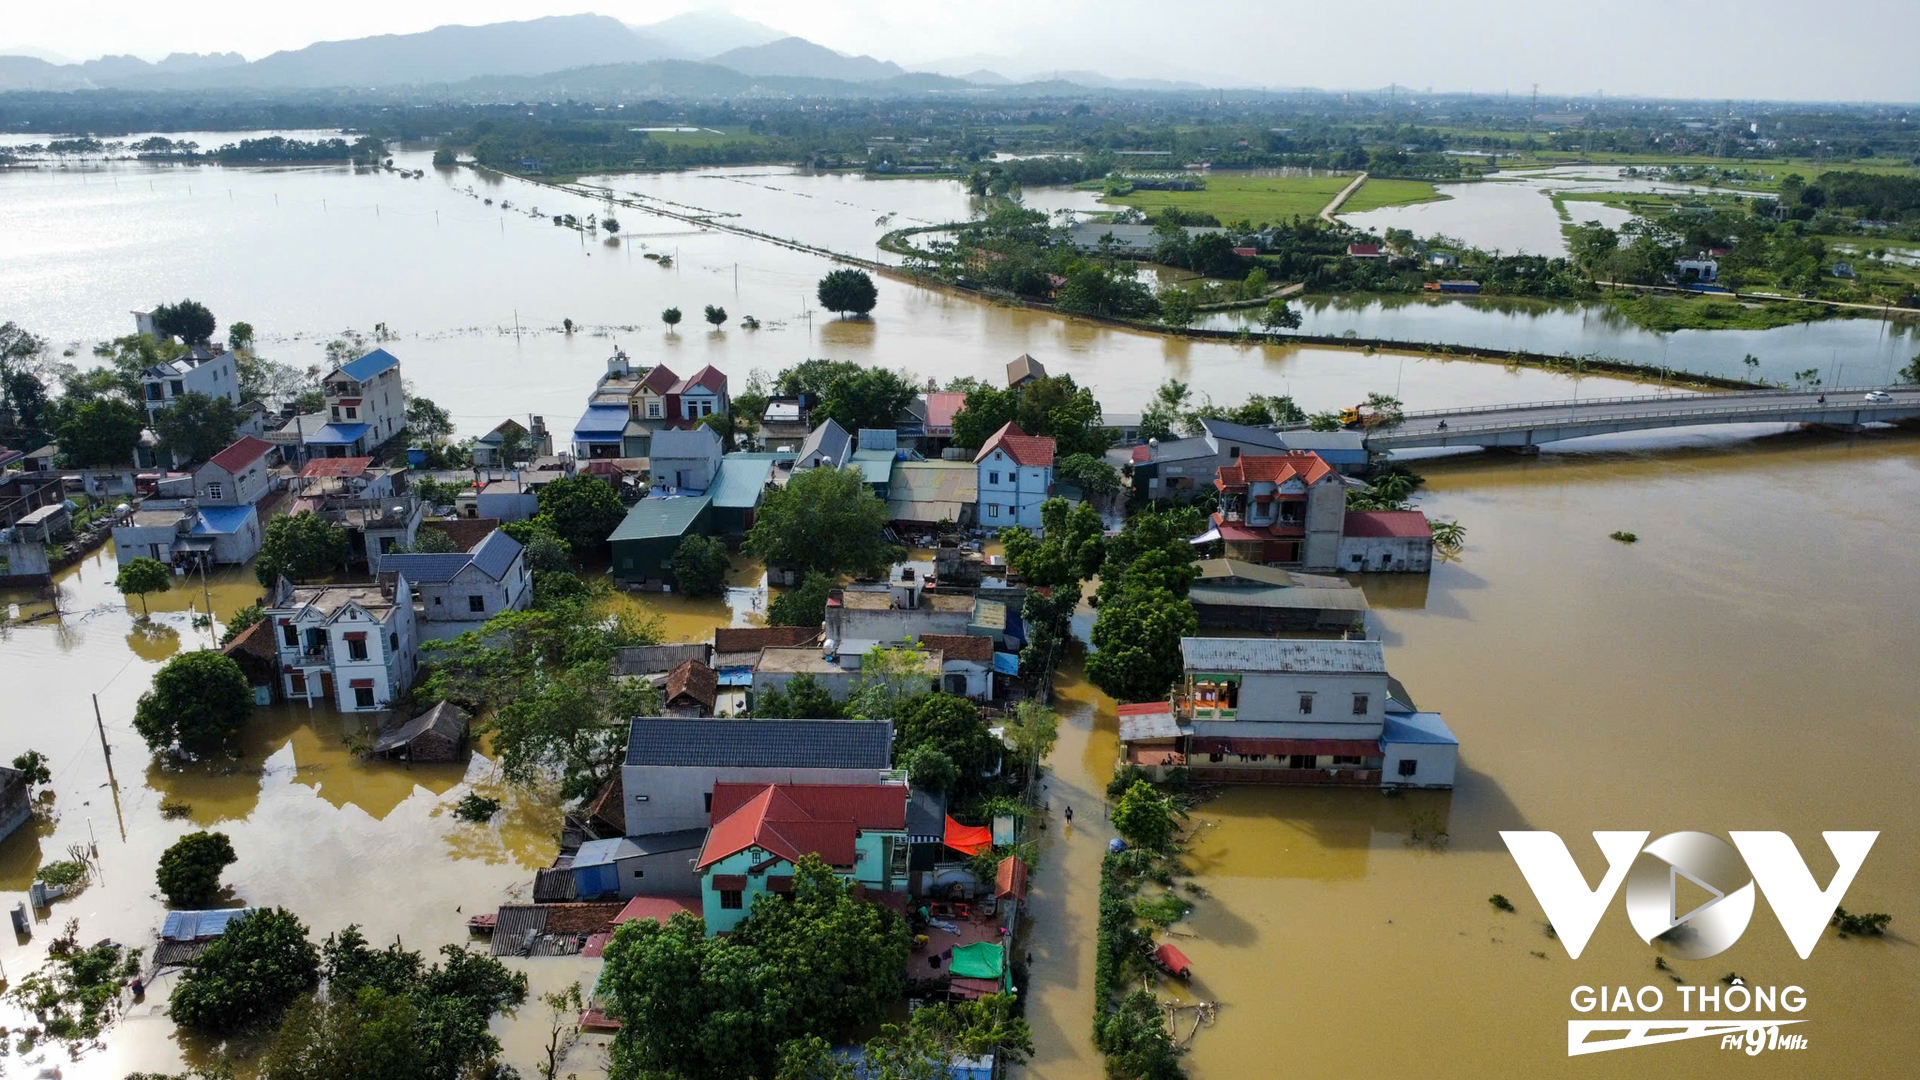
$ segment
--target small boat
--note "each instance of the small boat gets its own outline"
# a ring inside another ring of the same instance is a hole
[[[1170,975],[1183,981],[1191,980],[1191,963],[1185,955],[1172,944],[1162,944],[1153,953],[1154,962]]]
[[[498,913],[488,913],[473,916],[466,921],[470,934],[491,935],[495,928]]]

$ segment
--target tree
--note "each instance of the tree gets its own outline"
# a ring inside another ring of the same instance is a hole
[[[681,592],[689,597],[709,597],[723,595],[731,565],[730,556],[725,542],[717,537],[689,535],[680,544],[671,560],[674,577]]]
[[[371,988],[353,992],[330,989],[327,999],[305,998],[291,1005],[260,1065],[260,1080],[321,1080],[349,1076],[371,1080],[411,1080],[429,1075],[428,1044],[420,1036],[420,1011],[406,995]]]
[[[238,407],[226,397],[215,397],[195,391],[190,391],[177,397],[155,415],[154,430],[164,448],[183,461],[202,461],[234,442],[240,418]]]
[[[186,966],[169,999],[169,1011],[177,1024],[206,1034],[225,1034],[275,1020],[289,1005],[316,985],[319,968],[318,950],[307,938],[307,927],[291,912],[278,908],[257,910],[237,920]]]
[[[244,350],[249,351],[253,348],[255,340],[255,329],[251,324],[245,321],[237,321],[229,325],[228,343],[230,347],[236,351]]]
[[[1910,364],[1901,369],[1899,375],[1902,383],[1911,385],[1920,384],[1920,354],[1916,354]]]
[[[440,528],[421,528],[417,533],[413,544],[406,547],[406,552],[417,553],[433,553],[446,554],[457,553],[461,550],[454,538]]]
[[[549,1040],[543,1048],[547,1060],[537,1067],[540,1076],[548,1080],[557,1080],[558,1063],[579,1031],[578,1020],[585,1008],[580,984],[576,980],[561,991],[547,992],[541,999],[549,1008]]]
[[[251,351],[237,351],[235,360],[242,402],[256,401],[266,404],[293,403],[303,412],[319,412],[324,402],[316,384],[319,373],[317,365],[310,365],[304,370],[259,356]]]
[[[937,672],[930,675],[927,669],[929,656],[917,642],[895,648],[875,644],[863,654],[860,668],[844,705],[845,715],[853,719],[895,720],[911,700],[915,701],[938,681]]]
[[[1309,430],[1319,432],[1341,430],[1344,425],[1340,413],[1336,411],[1327,411],[1308,415]]]
[[[529,571],[537,576],[549,573],[564,573],[572,571],[571,554],[566,543],[549,530],[542,528],[533,531],[527,539],[522,541],[525,549],[524,558]]]
[[[1087,495],[1113,495],[1121,489],[1120,477],[1116,469],[1101,458],[1085,453],[1075,453],[1067,456],[1058,463],[1055,472],[1058,479],[1074,485]]]
[[[1096,1020],[1096,1045],[1106,1055],[1110,1075],[1131,1080],[1180,1080],[1185,1075],[1179,1064],[1180,1050],[1170,1037],[1158,999],[1151,990],[1139,989],[1128,995],[1121,1004]]]
[[[768,607],[768,624],[776,626],[792,626],[817,627],[823,624],[828,595],[834,586],[834,580],[823,573],[809,570],[802,578],[799,584],[782,592],[773,598]]]
[[[450,412],[426,397],[410,397],[407,402],[406,425],[415,435],[430,442],[440,442],[452,435],[455,429]]]
[[[183,299],[176,304],[158,304],[152,312],[155,328],[161,336],[175,338],[187,345],[205,345],[211,340],[216,328],[216,318],[206,306],[190,299]]]
[[[137,702],[133,726],[154,751],[176,748],[198,756],[218,749],[240,732],[255,706],[253,692],[237,663],[222,653],[206,650],[176,655],[155,675],[152,686]]]
[[[30,749],[15,757],[10,764],[12,768],[22,773],[24,782],[29,785],[45,785],[51,782],[52,776],[46,756],[35,750]]]
[[[1198,301],[1190,290],[1171,286],[1158,293],[1161,321],[1166,325],[1177,328],[1183,328],[1191,324],[1197,315]]]
[[[1038,701],[1027,700],[1020,703],[1016,709],[1016,723],[1007,727],[1005,737],[1015,759],[1030,770],[1036,768],[1051,752],[1058,739],[1058,714]]]
[[[443,146],[435,149],[432,159],[432,163],[435,168],[453,168],[457,163],[455,151],[451,148]]]
[[[1445,555],[1456,555],[1463,548],[1466,529],[1458,521],[1444,520],[1436,520],[1429,523],[1433,538],[1434,548]]]
[[[752,702],[752,712],[755,717],[779,719],[838,719],[844,714],[840,704],[834,701],[829,690],[808,672],[792,676],[784,688],[773,686],[755,696]]]
[[[282,575],[297,583],[333,572],[345,563],[349,555],[349,541],[345,528],[310,511],[272,518],[264,525],[261,547],[255,561],[255,577],[265,587],[272,588]]]
[[[600,227],[610,234],[616,234],[621,230],[621,225],[617,218],[609,216],[601,220]]]
[[[220,644],[223,649],[248,629],[264,620],[266,614],[260,604],[255,603],[246,605],[236,610],[224,624]]]
[[[916,747],[901,758],[900,763],[907,771],[911,784],[915,789],[939,793],[953,789],[959,778],[959,772],[951,757],[937,747],[930,744],[923,744]]]
[[[901,556],[901,549],[886,542],[883,531],[889,518],[886,505],[873,494],[860,470],[815,468],[798,471],[785,487],[767,494],[746,539],[746,551],[771,565],[818,572],[836,578],[842,574],[878,578]]]
[[[167,849],[161,857],[157,871],[157,882],[168,904],[176,907],[199,908],[212,906],[217,900],[220,889],[220,877],[225,868],[238,860],[227,835],[223,833],[200,831],[187,834]]]
[[[867,315],[877,303],[877,290],[872,278],[864,271],[856,269],[838,269],[829,272],[818,283],[817,296],[821,306],[843,316],[850,312],[856,315]]]
[[[1011,994],[992,994],[973,1001],[928,1005],[915,1010],[907,1025],[887,1024],[863,1048],[863,1061],[858,1065],[834,1053],[827,1040],[815,1035],[784,1044],[775,1080],[946,1080],[957,1073],[959,1061],[994,1055],[998,1061],[1017,1065],[1025,1062],[1032,1052],[1031,1032]]]
[[[897,425],[899,416],[914,400],[919,392],[913,379],[903,373],[877,368],[858,368],[854,371],[842,373],[828,384],[812,414],[815,424],[831,418],[852,433],[865,428],[891,429]]]
[[[1198,620],[1192,604],[1166,587],[1133,586],[1101,604],[1092,632],[1094,650],[1085,664],[1088,677],[1100,690],[1125,703],[1164,698],[1182,673],[1180,638],[1197,633]]]
[[[940,692],[920,694],[903,705],[894,717],[896,758],[904,758],[923,746],[940,751],[950,759],[958,771],[955,794],[978,791],[982,778],[991,772],[1000,759],[1003,747],[988,729],[975,705],[963,698]]]
[[[717,330],[727,321],[728,315],[724,307],[713,305],[706,305],[703,313],[706,321]]]
[[[136,557],[120,568],[114,586],[125,595],[137,595],[142,599],[143,616],[149,613],[145,597],[148,593],[170,591],[172,574],[166,565],[154,559],[146,557]]]
[[[661,312],[661,318],[671,332],[682,321],[682,311],[676,307],[668,307]]]
[[[627,720],[658,713],[659,695],[649,683],[612,679],[612,667],[602,659],[577,664],[527,681],[526,687],[498,710],[487,726],[504,775],[514,784],[530,784],[543,775],[558,774],[562,779],[562,798],[586,797],[600,788],[618,766],[627,738]]]
[[[584,557],[601,547],[625,516],[625,509],[612,486],[597,476],[585,473],[552,481],[542,487],[538,497],[541,514],[548,518],[553,532],[567,542],[577,556]]]
[[[1302,325],[1302,317],[1298,312],[1291,308],[1285,299],[1276,298],[1268,302],[1261,314],[1261,324],[1269,330],[1296,329]]]
[[[68,463],[77,466],[125,466],[131,463],[146,419],[140,409],[126,401],[104,397],[76,405],[58,426],[58,438],[62,455]]]
[[[1152,851],[1164,851],[1172,838],[1174,825],[1171,799],[1161,795],[1146,780],[1136,780],[1120,799],[1112,814],[1112,822],[1116,830],[1130,845]]]

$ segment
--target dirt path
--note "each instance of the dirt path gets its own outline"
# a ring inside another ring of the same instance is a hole
[[[1610,281],[1595,281],[1596,286],[1711,298],[1722,297],[1737,301],[1782,302],[1814,304],[1846,309],[1877,311],[1904,314],[1920,314],[1920,309],[1883,304],[1837,301],[1818,298],[1789,296],[1784,294],[1760,292],[1700,292],[1681,289],[1674,286],[1648,285]]]
[[[1337,194],[1319,213],[1320,218],[1333,223],[1336,214],[1353,193],[1365,183],[1369,176],[1368,172],[1361,172],[1354,180]]]

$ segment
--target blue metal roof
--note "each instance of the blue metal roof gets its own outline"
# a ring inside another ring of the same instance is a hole
[[[733,509],[753,509],[759,505],[776,456],[770,453],[734,453],[721,458],[720,468],[710,491],[715,506]]]
[[[622,434],[630,417],[626,406],[612,405],[589,405],[574,429],[574,437],[599,436],[618,439]]]
[[[1019,675],[1019,655],[1015,653],[1009,653],[996,651],[993,655],[993,670],[998,673],[1014,676]]]
[[[379,572],[399,572],[411,585],[447,583],[471,562],[472,556],[467,553],[410,553],[388,554],[379,557]]]
[[[1388,714],[1385,719],[1381,740],[1382,744],[1417,744],[1458,746],[1458,741],[1437,712],[1417,712],[1406,714]]]
[[[471,551],[471,559],[474,565],[495,581],[501,580],[508,571],[514,559],[522,551],[522,545],[502,530],[496,529]]]
[[[260,909],[252,908],[171,911],[166,914],[162,931],[163,938],[176,941],[190,941],[195,939],[222,935],[233,922]]]
[[[338,369],[343,375],[358,382],[364,382],[390,369],[398,366],[399,360],[384,349],[377,349],[359,358],[343,365]]]
[[[256,513],[252,506],[237,507],[204,507],[199,509],[197,518],[192,529],[192,534],[204,535],[217,534],[234,534],[239,532]]]
[[[358,442],[368,431],[370,424],[328,424],[306,439],[306,445],[352,445]]]

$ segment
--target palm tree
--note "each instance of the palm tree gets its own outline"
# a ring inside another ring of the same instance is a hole
[[[1456,555],[1463,548],[1465,529],[1458,521],[1447,520],[1429,522],[1435,548],[1444,555]]]

